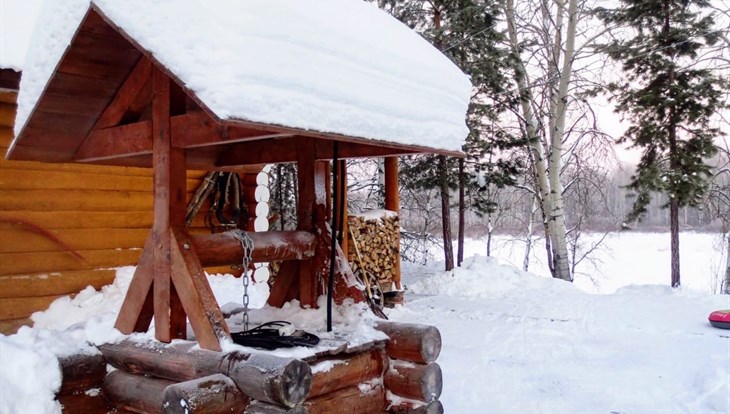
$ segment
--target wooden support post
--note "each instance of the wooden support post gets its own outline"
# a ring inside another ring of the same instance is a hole
[[[173,147],[171,132],[171,104],[179,111],[183,110],[179,102],[171,103],[172,84],[169,77],[156,66],[151,70],[153,94],[152,103],[153,194],[153,226],[118,317],[115,327],[124,333],[148,330],[153,309],[156,338],[163,342],[185,338],[187,330],[186,313],[190,318],[190,323],[202,348],[220,351],[219,339],[229,335],[228,329],[202,269],[200,262],[192,247],[192,243],[185,229],[186,203],[185,149]],[[176,93],[177,100],[184,99],[184,94]]]
[[[384,162],[385,166],[385,209],[399,213],[400,211],[399,191],[398,174],[398,157],[386,157]],[[402,290],[401,277],[400,250],[400,236],[398,233],[398,249],[396,253],[395,263],[395,267],[393,270],[393,281],[397,290]]]
[[[348,237],[348,208],[347,177],[346,160],[340,160],[338,163],[338,183],[336,183],[340,197],[339,196],[338,205],[344,205],[344,220],[340,220],[339,213],[339,207],[336,213],[337,217],[337,223],[343,223],[343,226],[341,230],[343,237],[343,242],[340,247],[341,247],[343,254],[347,259],[348,255],[348,245],[347,241]]]

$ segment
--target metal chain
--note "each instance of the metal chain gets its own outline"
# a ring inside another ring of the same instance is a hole
[[[250,298],[248,292],[248,287],[250,283],[250,279],[248,275],[249,266],[252,261],[252,257],[254,246],[253,241],[246,231],[238,230],[233,233],[236,238],[240,241],[243,252],[242,263],[242,276],[244,291],[242,302],[244,307],[243,316],[244,331],[249,331],[249,306]]]

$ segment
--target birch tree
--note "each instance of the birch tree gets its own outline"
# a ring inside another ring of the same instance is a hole
[[[520,117],[528,144],[529,152],[535,175],[535,184],[544,221],[548,262],[553,277],[573,281],[568,253],[561,173],[563,166],[566,121],[568,114],[568,106],[572,101],[575,90],[571,88],[576,52],[577,21],[585,5],[577,0],[546,0],[522,1],[517,7],[514,0],[505,0],[504,5],[508,34],[508,40],[514,56],[514,80],[520,96]],[[529,77],[532,71],[539,71],[544,93],[539,96],[533,93],[535,89]],[[534,66],[528,66],[532,58],[525,56],[531,56],[539,61]]]

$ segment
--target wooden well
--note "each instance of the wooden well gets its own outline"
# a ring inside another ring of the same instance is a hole
[[[90,414],[113,412],[158,413],[300,413],[323,414],[344,412],[354,414],[386,413],[443,413],[443,408],[438,400],[442,390],[441,368],[435,361],[440,353],[441,341],[439,332],[431,326],[388,322],[382,321],[375,326],[390,338],[351,345],[345,340],[323,340],[319,347],[306,358],[298,359],[276,356],[267,352],[242,353],[238,352],[222,353],[199,349],[194,341],[177,341],[172,344],[126,341],[99,346],[100,355],[78,355],[61,359],[63,382],[57,397],[65,412]]]
[[[441,390],[441,370],[434,362],[440,350],[440,337],[436,328],[383,322],[377,325],[390,339],[353,347],[345,340],[325,342],[324,350],[304,359],[281,358],[265,352],[246,354],[221,352],[221,342],[230,340],[229,327],[207,281],[203,267],[240,263],[243,255],[239,239],[233,233],[193,234],[185,227],[187,170],[230,170],[269,163],[297,162],[297,230],[246,234],[254,240],[254,262],[283,261],[267,303],[279,307],[295,298],[303,308],[315,308],[319,297],[330,292],[336,304],[365,299],[340,246],[332,243],[333,234],[328,221],[347,197],[343,193],[329,205],[329,160],[362,157],[387,157],[386,208],[397,211],[397,155],[431,153],[461,156],[455,152],[419,146],[235,119],[221,119],[168,68],[92,3],[24,126],[7,153],[10,160],[114,165],[152,168],[152,221],[139,262],[114,327],[123,333],[146,332],[154,319],[156,342],[108,344],[100,347],[101,356],[77,357],[69,362],[63,361],[64,383],[59,398],[68,412],[182,412],[306,413],[443,412],[438,400]],[[334,269],[333,291],[327,292],[330,268]],[[196,341],[186,341],[188,323]],[[105,363],[118,369],[106,375]],[[334,166],[344,174],[344,162]]]

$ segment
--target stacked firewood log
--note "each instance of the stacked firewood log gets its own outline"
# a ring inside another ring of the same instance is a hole
[[[378,278],[382,291],[387,292],[393,290],[393,284],[394,276],[397,271],[397,263],[399,259],[399,218],[396,213],[384,210],[370,212],[360,215],[349,215],[348,220],[348,225],[352,232],[348,236],[348,260],[352,268],[356,272],[361,268],[360,259],[365,270]]]

